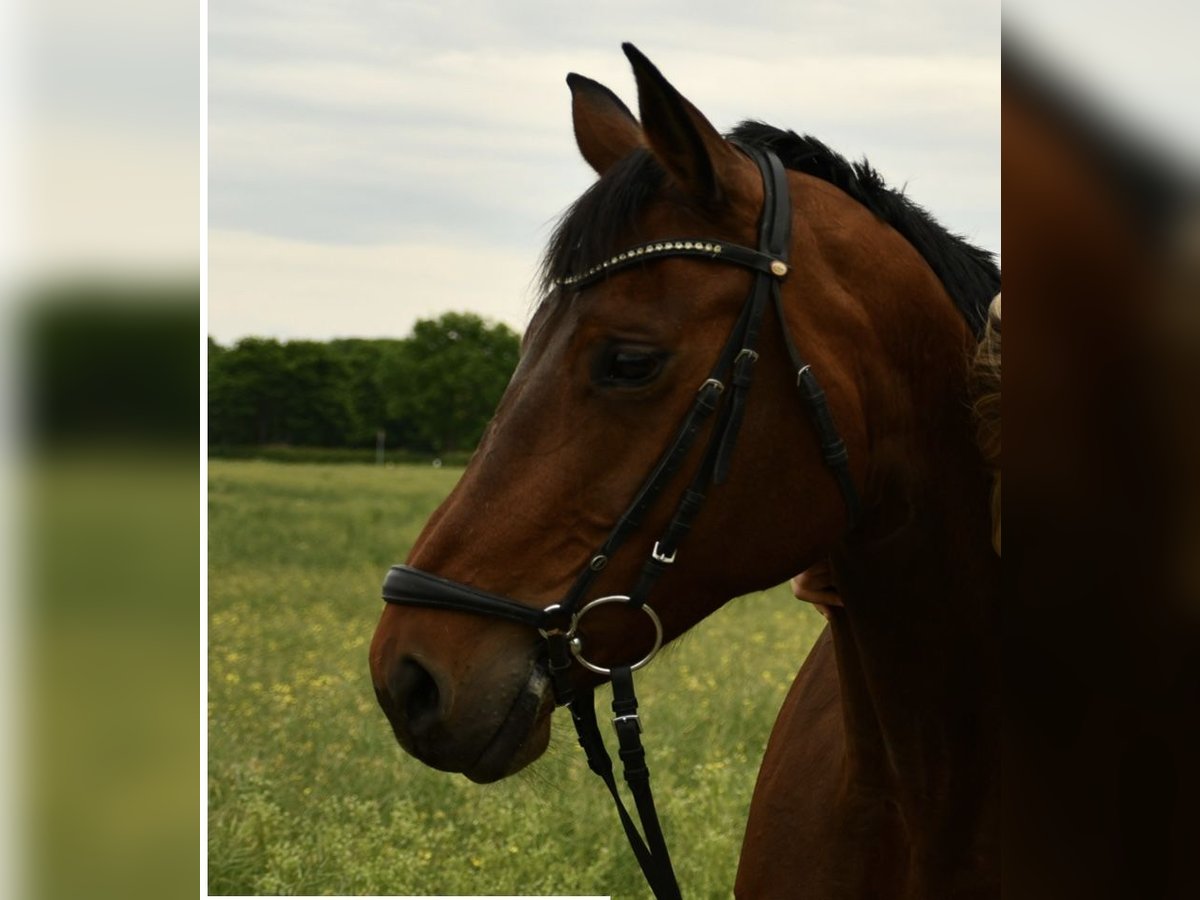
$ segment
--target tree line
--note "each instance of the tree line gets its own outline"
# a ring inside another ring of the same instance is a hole
[[[519,336],[505,324],[493,324],[471,313],[447,313],[436,319],[420,320],[406,339],[341,339],[326,341],[286,341],[248,337],[227,348],[208,338],[208,437],[210,452],[252,445],[283,445],[335,448],[374,448],[381,436],[388,448],[440,455],[471,450],[477,444],[517,363]]]

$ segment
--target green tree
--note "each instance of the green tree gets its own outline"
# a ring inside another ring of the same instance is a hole
[[[435,320],[419,320],[409,338],[391,352],[381,365],[381,384],[385,392],[389,419],[410,430],[421,448],[441,453],[473,448],[478,442],[517,364],[520,338],[504,324],[492,324],[471,313],[447,313]]]
[[[226,349],[209,340],[209,444],[265,444],[281,440],[282,421],[288,388],[282,345],[276,340],[250,337],[239,340],[233,347]]]
[[[291,341],[281,346],[283,377],[286,387],[280,399],[279,440],[285,443],[304,446],[345,446],[361,426],[351,390],[351,370],[345,355],[328,343],[312,341]]]
[[[345,438],[348,445],[359,447],[374,447],[379,429],[385,431],[387,447],[402,446],[412,443],[411,429],[404,429],[400,423],[389,418],[386,396],[381,384],[381,374],[385,361],[398,352],[404,341],[398,340],[339,339],[330,342],[330,347],[347,365],[347,389],[355,415],[355,425]]]

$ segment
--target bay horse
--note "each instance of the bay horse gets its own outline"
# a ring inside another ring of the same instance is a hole
[[[606,87],[579,75],[568,76],[577,148],[599,177],[560,220],[543,261],[543,297],[524,336],[520,363],[464,475],[385,583],[385,606],[369,651],[373,687],[401,746],[430,766],[490,783],[537,760],[547,746],[555,700],[576,697],[611,676],[615,695],[632,692],[631,670],[732,598],[781,583],[820,559],[830,558],[841,601],[797,677],[770,739],[752,803],[736,885],[739,897],[993,897],[999,893],[998,630],[999,561],[989,542],[989,475],[976,444],[969,397],[969,362],[1000,277],[989,255],[952,235],[864,164],[850,164],[813,138],[747,121],[725,137],[635,48],[625,44],[638,87],[640,120]],[[624,758],[640,730],[635,706],[616,718]]]

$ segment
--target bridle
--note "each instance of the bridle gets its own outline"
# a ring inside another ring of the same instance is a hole
[[[536,628],[545,640],[547,666],[558,705],[567,705],[590,768],[605,781],[637,860],[656,898],[680,898],[680,893],[654,805],[631,674],[651,661],[662,644],[662,623],[646,601],[657,580],[674,564],[677,552],[710,488],[726,481],[757,359],[758,339],[768,303],[774,305],[799,390],[806,403],[827,464],[845,500],[850,528],[859,516],[859,499],[849,472],[847,449],[835,426],[822,389],[788,334],[779,287],[787,275],[791,217],[786,170],[771,151],[738,145],[759,167],[764,187],[758,250],[720,240],[677,239],[654,241],[628,249],[586,271],[563,279],[560,286],[579,291],[619,271],[663,257],[696,257],[741,266],[755,272],[752,289],[722,351],[664,454],[660,457],[631,502],[560,602],[539,609],[404,565],[392,566],[381,591],[386,602],[485,615]],[[718,415],[700,464],[629,593],[584,600],[595,577],[638,528],[714,413]],[[655,640],[648,654],[632,664],[605,668],[586,658],[579,624],[591,610],[616,602],[644,611],[654,628]],[[625,774],[646,836],[640,835],[618,792],[612,764],[598,728],[592,688],[575,690],[567,677],[573,661],[612,680],[614,719]]]

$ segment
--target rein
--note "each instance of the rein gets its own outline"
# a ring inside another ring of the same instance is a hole
[[[758,340],[768,303],[773,304],[801,393],[820,442],[823,457],[843,496],[851,528],[858,519],[860,502],[849,472],[847,449],[833,421],[823,390],[791,339],[783,314],[779,283],[787,276],[791,212],[785,168],[773,152],[742,146],[761,171],[765,193],[757,249],[710,239],[672,239],[635,246],[584,272],[561,280],[560,286],[581,290],[621,270],[666,256],[701,257],[746,268],[756,273],[752,289],[723,349],[670,443],[602,544],[589,559],[561,602],[539,609],[405,565],[392,566],[383,585],[382,599],[395,604],[459,611],[503,619],[537,629],[545,641],[547,664],[557,704],[568,706],[589,766],[607,786],[637,861],[656,898],[678,900],[681,896],[650,789],[632,674],[652,660],[663,642],[662,622],[646,601],[658,579],[675,563],[677,552],[711,487],[726,481],[758,355]],[[718,415],[697,472],[678,501],[671,522],[657,540],[629,594],[607,596],[583,602],[594,579],[641,522],[690,451],[704,425],[714,414]],[[622,602],[645,613],[655,630],[654,646],[643,658],[631,664],[606,668],[588,660],[578,626],[595,607]],[[640,834],[619,794],[611,761],[597,722],[593,688],[574,690],[568,675],[573,662],[612,681],[613,717],[624,773],[643,830]]]

